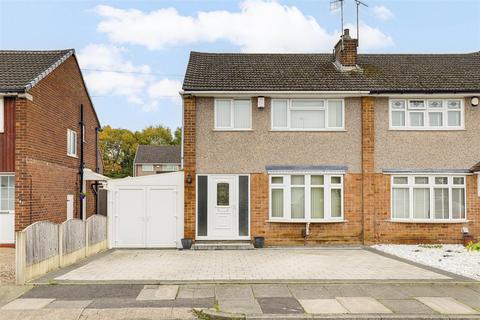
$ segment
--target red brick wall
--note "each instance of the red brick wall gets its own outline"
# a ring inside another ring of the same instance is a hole
[[[80,105],[84,104],[84,114],[86,129],[84,149],[84,160],[87,168],[95,170],[96,138],[95,130],[99,125],[95,112],[88,97],[75,57],[72,56],[58,67],[29,91],[34,100],[17,99],[16,106],[16,195],[16,217],[15,230],[21,230],[32,222],[43,220],[48,220],[59,222],[66,220],[67,194],[73,194],[75,201],[75,217],[80,218],[79,199],[79,167],[80,159],[67,156],[67,129],[75,130],[77,134],[77,149],[80,156]],[[87,198],[87,214],[91,215],[94,211],[95,205],[95,197],[90,193]]]
[[[306,241],[307,244],[314,244],[318,243],[329,244],[347,243],[352,244],[358,244],[362,242],[362,208],[361,189],[362,183],[361,174],[346,174],[344,182],[344,212],[345,222],[337,223],[315,223],[310,225],[310,234]],[[267,173],[260,173],[251,175],[251,234],[252,238],[256,236],[264,236],[267,245],[303,245],[305,242],[302,232],[305,228],[305,223],[280,223],[268,222],[269,216],[269,190],[268,177]]]
[[[189,96],[183,96],[183,103],[184,110],[183,115],[184,119],[183,134],[183,154],[184,176],[185,179],[184,184],[184,237],[187,238],[195,239],[196,231],[196,161],[196,147],[195,143],[196,129],[196,101],[195,97]],[[186,182],[189,175],[193,181],[190,184]]]
[[[374,213],[376,200],[374,193],[375,182],[374,177],[374,148],[375,142],[374,109],[374,99],[371,97],[362,97],[362,174],[362,189],[363,225],[363,240],[366,244],[374,242],[374,221],[375,217]]]

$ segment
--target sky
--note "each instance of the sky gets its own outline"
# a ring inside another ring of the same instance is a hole
[[[179,94],[190,51],[223,52],[331,52],[340,35],[341,23],[339,10],[330,10],[330,0],[243,0],[111,1],[47,1],[43,0],[27,1],[0,0],[0,50],[45,50],[74,48],[102,125],[138,130],[151,125],[164,125],[173,129],[181,125],[181,100]],[[360,8],[360,53],[460,53],[480,51],[480,0],[362,0],[369,6]],[[352,29],[351,34],[356,35],[355,0],[344,0],[344,26]]]

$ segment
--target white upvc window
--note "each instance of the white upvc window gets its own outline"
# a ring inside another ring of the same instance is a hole
[[[271,124],[272,130],[277,130],[281,131],[285,130],[300,131],[329,131],[344,130],[345,122],[344,100],[340,99],[272,99],[271,108]]]
[[[5,129],[5,114],[4,101],[3,97],[0,97],[0,133],[3,133]]]
[[[145,172],[153,172],[154,170],[154,166],[151,164],[146,164],[142,165],[142,171]]]
[[[68,156],[77,157],[77,133],[74,131],[70,129],[67,129],[67,154]]]
[[[389,121],[391,130],[455,130],[464,129],[464,104],[462,99],[391,99],[389,103]]]
[[[293,174],[291,175],[269,175],[270,187],[269,219],[272,221],[310,221],[314,222],[331,221],[343,221],[343,175],[315,174]]]
[[[15,212],[15,176],[11,174],[7,175],[2,174],[0,177],[0,214],[10,214]]]
[[[252,116],[251,103],[250,99],[215,99],[215,129],[220,130],[251,130]]]
[[[392,186],[391,191],[391,212],[392,220],[403,220],[429,222],[466,220],[466,176],[446,175],[394,175],[391,179]]]
[[[162,168],[163,171],[177,171],[179,170],[179,166],[177,165],[163,165]]]

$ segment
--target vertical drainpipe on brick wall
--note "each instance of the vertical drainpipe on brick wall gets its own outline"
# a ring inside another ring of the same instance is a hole
[[[82,103],[80,106],[80,123],[79,121],[80,129],[80,162],[79,166],[80,184],[80,194],[83,194],[84,190],[83,186],[84,182],[84,144],[83,140],[84,134],[84,108]],[[80,202],[80,215],[82,220],[85,220],[84,211],[83,209],[84,205],[84,201],[80,195],[79,194]]]

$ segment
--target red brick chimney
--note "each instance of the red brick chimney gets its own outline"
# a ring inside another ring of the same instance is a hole
[[[340,39],[335,46],[334,53],[335,59],[337,64],[343,68],[348,69],[357,67],[357,56],[358,40],[350,37],[349,33],[349,29],[345,29],[343,34]]]

